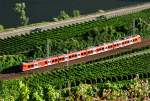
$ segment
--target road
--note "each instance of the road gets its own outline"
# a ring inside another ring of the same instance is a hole
[[[146,3],[134,6],[128,7],[126,7],[122,8],[109,11],[103,12],[99,12],[87,15],[83,15],[79,17],[75,18],[73,18],[61,21],[55,22],[51,22],[47,24],[43,25],[31,26],[33,27],[29,26],[31,27],[28,26],[23,28],[19,28],[17,29],[4,32],[1,32],[0,34],[0,38],[2,39],[13,36],[29,33],[33,30],[37,28],[42,28],[40,29],[45,30],[55,28],[61,27],[73,24],[82,23],[86,21],[90,21],[98,19],[96,18],[103,15],[104,15],[108,18],[115,17],[115,16],[119,16],[133,13],[138,12],[143,10],[148,9],[150,8],[150,2],[149,2],[147,3]]]
[[[133,50],[142,48],[146,47],[150,47],[150,39],[142,39],[142,42],[141,43],[128,46],[113,50],[102,53],[97,54],[88,56],[78,59],[67,62],[62,63],[54,65],[48,67],[42,68],[37,69],[25,72],[20,72],[16,73],[14,72],[10,72],[0,73],[0,80],[4,80],[17,79],[21,77],[29,77],[33,75],[34,74],[38,74],[39,72],[43,73],[42,72],[55,70],[57,69],[64,68],[65,65],[70,65],[77,64],[85,62],[93,61],[98,59],[103,58],[114,55],[121,54],[127,52],[131,52]]]

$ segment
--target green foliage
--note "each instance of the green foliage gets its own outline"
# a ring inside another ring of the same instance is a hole
[[[132,80],[132,84],[127,87],[129,88],[127,88],[129,92],[129,96],[132,98],[133,97],[139,97],[146,96],[144,97],[149,96],[150,92],[150,90],[148,80],[144,81],[139,79],[139,75],[138,74],[136,78],[133,79],[135,80]]]
[[[60,97],[60,92],[54,89],[54,87],[50,85],[47,86],[46,100],[47,101],[57,101]]]
[[[107,79],[111,79],[112,81],[121,80],[124,78],[129,79],[133,78],[131,76],[137,73],[143,74],[144,73],[150,73],[149,69],[150,63],[149,59],[150,53],[149,55],[149,50],[147,50],[142,52],[132,54],[132,55],[123,56],[116,58],[108,60],[101,61],[89,63],[79,64],[81,65],[70,66],[70,68],[67,68],[49,73],[48,73],[33,77],[25,81],[32,84],[36,82],[41,82],[40,85],[42,85],[49,84],[54,85],[59,88],[60,87],[65,87],[67,83],[67,81],[79,81],[94,80],[96,77],[100,83]]]
[[[30,56],[35,58],[40,57],[44,57],[46,52],[45,47],[44,49],[46,43],[45,39],[50,39],[52,42],[51,46],[52,54],[58,54],[62,52],[65,53],[67,49],[73,51],[78,50],[85,48],[89,46],[93,46],[93,44],[98,44],[102,42],[108,42],[119,38],[126,35],[130,35],[131,30],[132,26],[130,26],[132,21],[132,17],[137,18],[141,16],[142,20],[136,20],[136,27],[139,32],[141,31],[140,35],[146,36],[146,37],[150,35],[149,30],[146,30],[149,28],[149,24],[147,28],[141,27],[140,23],[144,23],[142,21],[147,21],[149,23],[147,16],[149,15],[149,10],[144,10],[146,11],[142,12],[125,16],[114,18],[104,22],[100,21],[93,21],[75,25],[71,26],[67,26],[63,28],[54,29],[41,32],[32,33],[29,35],[16,36],[16,37],[5,39],[4,40],[0,39],[0,54],[12,54],[20,52],[28,51],[32,53],[33,51],[33,56]],[[139,73],[140,77],[144,77],[144,73],[150,74],[149,68],[150,64],[149,60],[150,54],[148,53],[143,53],[143,54],[135,56],[123,58],[114,59],[106,61],[99,61],[91,63],[86,63],[79,65],[71,66],[71,68],[68,68],[46,74],[40,75],[41,76],[36,76],[23,80],[27,85],[21,82],[17,81],[0,81],[0,94],[3,98],[7,99],[11,97],[15,97],[13,98],[17,100],[16,95],[21,100],[26,99],[32,100],[39,101],[50,99],[55,101],[57,99],[61,96],[59,91],[55,90],[53,86],[59,87],[63,87],[65,88],[68,81],[74,82],[78,81],[82,82],[95,79],[101,80],[100,83],[107,79],[114,80],[112,79],[118,80],[119,77],[121,81],[125,77],[129,80],[133,74]],[[5,56],[0,57],[0,66],[3,67],[12,66],[20,63],[28,58],[23,55],[15,56],[17,55],[11,56],[7,56],[3,55]],[[118,90],[117,86],[109,85],[109,88],[113,89],[114,96]],[[44,85],[50,85],[46,89]],[[144,28],[144,30],[140,29]]]
[[[32,96],[33,96],[32,101],[34,100],[35,101],[44,101],[40,96],[37,91],[35,91]]]
[[[31,96],[29,101],[45,101],[44,98],[44,89],[40,86],[37,84],[34,89],[34,86],[30,94],[30,96]]]
[[[139,79],[139,75],[136,75],[136,77],[134,79],[126,81],[112,82],[108,81],[104,83],[90,84],[86,84],[80,83],[78,86],[74,87],[69,87],[71,95],[63,95],[68,92],[65,91],[69,88],[59,89],[59,91],[53,87],[54,86],[48,85],[43,87],[38,85],[34,86],[29,86],[28,86],[21,82],[23,81],[17,80],[7,81],[7,83],[2,82],[1,84],[10,84],[10,82],[16,82],[20,84],[19,89],[11,89],[17,86],[15,85],[9,85],[9,93],[3,92],[2,91],[0,99],[3,99],[7,101],[18,101],[20,97],[21,99],[19,100],[24,101],[64,101],[68,100],[66,101],[88,101],[99,100],[97,101],[104,100],[108,101],[119,100],[130,100],[135,99],[141,101],[144,99],[147,100],[150,98],[149,93],[150,95],[150,88],[148,80],[143,80]],[[13,96],[9,96],[10,92],[14,92],[21,93],[18,95],[14,94]],[[2,90],[6,91],[5,90],[3,86],[1,90]],[[31,90],[34,89],[38,89],[34,91]],[[30,87],[30,93],[29,91],[29,87]],[[28,99],[29,97],[30,94],[30,99]],[[6,97],[2,96],[5,95]],[[43,92],[44,89],[44,94]]]
[[[11,56],[7,55],[9,56],[5,55],[4,56],[0,56],[0,71],[4,70],[2,69],[8,69],[6,68],[13,67],[13,65],[15,70],[15,66],[20,65],[23,61],[27,60],[27,57],[23,55],[9,55]],[[19,68],[18,67],[18,69],[19,69]]]
[[[77,88],[76,94],[78,95],[78,98],[82,97],[82,100],[91,101],[92,100],[91,97],[92,95],[93,97],[94,93],[92,86],[87,84],[80,84]]]
[[[0,32],[4,30],[4,29],[3,25],[0,25]]]
[[[7,80],[3,81],[0,81],[0,99],[6,99],[4,100],[9,101],[10,100],[11,101],[15,101],[15,99],[17,99],[19,95],[19,84],[18,80]]]
[[[17,96],[20,100],[24,99],[28,99],[28,97],[30,97],[29,101],[41,101],[43,100],[48,101],[49,98],[51,100],[49,101],[55,100],[53,101],[58,100],[62,97],[60,92],[53,87],[56,86],[56,88],[66,88],[69,80],[70,82],[71,86],[73,82],[77,83],[78,82],[88,82],[90,79],[92,83],[96,79],[97,79],[97,83],[99,82],[103,82],[104,78],[114,81],[112,80],[115,78],[118,80],[123,80],[124,77],[127,77],[127,79],[131,79],[130,76],[139,73],[140,78],[142,73],[143,76],[141,77],[145,77],[143,74],[146,73],[150,74],[149,68],[150,64],[149,57],[150,57],[149,50],[148,50],[140,52],[136,53],[135,53],[131,55],[123,56],[107,60],[81,64],[79,65],[71,66],[71,68],[68,68],[51,72],[49,73],[41,74],[30,78],[22,79],[22,81],[18,80],[10,81],[1,81],[0,84],[0,90],[1,88],[0,94],[4,99],[8,98],[12,96],[16,99]],[[93,89],[94,88],[89,85],[79,84],[81,85],[76,84],[77,87],[74,93],[68,95],[72,96],[72,94],[75,94],[79,96],[83,96],[80,98],[84,99],[88,99],[91,100],[91,99],[95,94]],[[110,91],[111,95],[106,97],[113,99],[117,98],[119,91],[119,96],[123,96],[124,97],[126,93],[124,93],[119,89],[125,86],[120,84],[114,85],[110,84],[110,82],[108,82],[104,85],[103,89],[106,89],[103,93],[104,96],[107,96],[106,91],[107,93],[108,89],[113,89]],[[134,89],[136,88],[136,87],[136,83],[132,82],[132,83],[135,87],[131,86],[128,87]],[[68,99],[72,99],[73,97],[68,97]],[[147,88],[141,88],[143,90]],[[147,94],[144,91],[143,94]],[[111,96],[114,95],[115,97]]]
[[[19,101],[28,101],[29,99],[30,90],[29,89],[27,85],[26,85],[21,81],[19,81],[20,94],[18,100]]]
[[[144,22],[141,18],[139,18],[135,20],[135,26],[138,30],[140,32],[147,30],[148,26],[149,22],[148,24],[145,20]]]
[[[59,48],[60,46],[63,50],[63,43],[64,41],[65,43],[66,39],[70,39],[72,38],[79,41],[81,47],[84,48],[92,45],[93,46],[95,41],[95,38],[97,38],[96,40],[100,40],[101,41],[95,43],[101,43],[111,41],[120,38],[124,36],[132,35],[132,23],[133,18],[138,19],[139,17],[143,19],[143,21],[147,21],[148,24],[150,20],[147,19],[150,19],[146,16],[149,16],[149,10],[145,10],[145,11],[133,14],[123,16],[110,19],[106,21],[96,20],[98,21],[91,21],[79,24],[71,25],[63,27],[50,30],[43,31],[37,32],[32,32],[32,33],[28,35],[16,36],[12,38],[4,39],[0,39],[0,54],[15,54],[21,52],[26,52],[31,51],[36,49],[36,47],[46,47],[45,44],[46,44],[45,40],[49,39],[51,40],[53,44],[52,46],[57,46],[51,50],[56,51],[57,51],[58,49],[57,45],[60,44]],[[88,39],[88,42],[83,40],[83,37],[88,35],[92,35],[94,31],[91,31],[96,28],[98,29],[98,37],[97,37],[88,36],[87,41]],[[148,29],[140,33],[142,36],[148,37],[150,35]],[[61,43],[58,42],[62,41],[61,42]],[[59,51],[63,51],[61,50],[59,50]],[[116,29],[117,27],[117,31]],[[94,43],[93,41],[94,39]]]
[[[78,10],[73,10],[73,17],[79,17],[80,15],[80,11]]]
[[[26,15],[26,11],[25,13],[26,6],[24,2],[20,3],[16,3],[15,6],[15,11],[18,15],[20,20],[21,25],[27,25],[29,21],[29,19]]]
[[[61,12],[60,10],[60,15],[58,16],[58,20],[64,20],[70,18],[70,17],[63,9]]]

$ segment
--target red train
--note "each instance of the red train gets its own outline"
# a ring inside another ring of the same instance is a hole
[[[52,65],[64,62],[69,61],[80,58],[95,54],[97,54],[101,53],[115,49],[127,46],[133,44],[140,43],[141,41],[141,36],[139,35],[133,35],[135,36],[130,36],[121,40],[118,40],[111,43],[106,43],[102,45],[97,46],[92,48],[90,48],[83,50],[75,52],[72,52],[68,54],[64,54],[62,55],[49,58],[45,58],[40,60],[35,60],[31,62],[23,63],[22,63],[20,67],[22,71],[25,71],[38,68],[41,68]]]

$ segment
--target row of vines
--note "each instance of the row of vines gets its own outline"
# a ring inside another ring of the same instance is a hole
[[[65,88],[57,89],[53,86],[49,84],[44,86],[36,85],[33,90],[33,88],[31,88],[31,85],[25,84],[22,80],[13,82],[7,81],[0,82],[0,86],[3,88],[0,93],[0,100],[11,101],[92,101],[97,100],[99,101],[104,100],[108,101],[113,100],[131,100],[135,99],[139,101],[145,101],[142,99],[145,99],[147,101],[150,99],[149,93],[150,95],[150,89],[148,79],[144,80],[139,79],[139,75],[136,75],[134,79],[125,81],[113,82],[108,81],[104,83],[89,84],[85,83],[81,83],[79,85],[72,87],[71,86],[69,82],[68,81],[68,85]],[[13,88],[9,85],[12,84],[14,85],[12,86],[18,88],[14,90],[14,88]],[[11,90],[7,88],[5,88],[6,85],[11,88]]]
[[[121,79],[126,78],[126,79],[130,78],[129,79],[133,78],[136,73],[140,74],[144,73],[150,73],[150,62],[149,60],[150,56],[149,52],[147,53],[141,53],[141,55],[134,55],[130,57],[122,58],[115,60],[115,58],[109,61],[107,61],[107,60],[103,62],[101,61],[84,64],[77,65],[75,66],[71,66],[71,68],[67,68],[60,70],[44,74],[39,75],[25,80],[27,83],[32,84],[32,85],[40,82],[40,85],[51,84],[57,86],[55,87],[60,87],[65,86],[68,82],[69,81],[75,82],[78,81],[82,81],[95,80],[96,78],[100,78],[97,80],[103,80],[100,82],[102,82],[108,78],[112,80],[117,81],[118,77]],[[142,78],[143,74],[142,76],[140,75]]]
[[[27,60],[39,58],[43,58],[48,56],[47,51],[47,50],[51,50],[49,52],[49,56],[58,55],[58,54],[62,54],[73,51],[77,51],[106,42],[108,42],[119,39],[119,38],[131,35],[133,34],[133,30],[132,25],[133,18],[135,18],[135,25],[136,25],[134,29],[135,33],[139,33],[143,36],[148,37],[150,34],[150,24],[149,26],[150,21],[149,14],[149,10],[145,10],[145,11],[133,14],[118,17],[109,19],[93,21],[63,27],[55,29],[39,32],[32,32],[32,33],[20,36],[16,36],[11,38],[4,39],[0,39],[0,57],[1,55],[0,61],[1,65],[0,66],[0,71],[4,70],[2,69],[10,68],[15,70],[16,69],[17,70],[20,63]],[[16,54],[17,56],[20,60],[16,59],[15,56]],[[47,44],[49,44],[49,49],[47,49]],[[8,55],[9,53],[9,57],[5,56],[6,55]]]
[[[123,16],[105,20],[99,20],[86,22],[84,23],[71,25],[63,27],[50,30],[43,31],[39,32],[32,32],[29,34],[18,36],[13,37],[5,39],[0,39],[0,55],[5,54],[12,54],[26,52],[31,52],[35,50],[38,50],[43,49],[42,52],[44,53],[46,43],[47,39],[51,41],[52,50],[55,51],[59,49],[60,52],[54,53],[52,51],[52,54],[58,54],[64,51],[62,51],[63,43],[66,42],[66,39],[71,39],[71,38],[77,41],[78,41],[79,45],[82,43],[87,43],[86,40],[94,40],[94,42],[90,42],[85,46],[81,47],[84,48],[86,48],[85,47],[97,44],[114,40],[125,36],[131,35],[132,31],[132,24],[133,18],[138,20],[136,28],[138,28],[138,32],[144,36],[145,36],[149,35],[146,27],[148,27],[148,23],[150,22],[149,13],[150,15],[149,10],[146,10],[141,12],[133,14]],[[73,50],[68,47],[64,47],[70,51]],[[56,49],[55,45],[58,46],[60,46]],[[96,35],[92,35],[95,31]],[[140,17],[143,21],[139,20]],[[69,44],[73,42],[69,41]],[[43,55],[39,57],[45,57]],[[84,41],[79,41],[82,40]]]
[[[112,81],[125,80],[129,80],[135,77],[137,73],[138,75],[139,73],[140,78],[145,78],[150,77],[150,62],[149,60],[150,56],[149,49],[142,51],[133,53],[131,54],[118,57],[107,60],[91,62],[77,65],[71,66],[70,66],[67,68],[42,74],[36,75],[30,78],[22,78],[18,80],[2,81],[0,81],[0,85],[1,91],[0,89],[0,94],[2,98],[8,98],[8,96],[12,96],[17,97],[23,92],[21,88],[21,90],[18,88],[19,86],[18,82],[22,82],[27,85],[28,85],[28,90],[25,90],[25,87],[24,90],[25,91],[27,91],[30,89],[31,94],[34,93],[40,89],[42,89],[38,87],[43,87],[44,90],[45,88],[45,92],[47,92],[47,90],[51,90],[48,88],[52,86],[58,89],[63,89],[68,87],[69,84],[70,86],[71,87],[80,86],[81,81],[83,83],[91,84],[102,83],[108,80]],[[28,94],[30,92],[26,93]],[[48,94],[47,93],[43,93],[46,94]]]

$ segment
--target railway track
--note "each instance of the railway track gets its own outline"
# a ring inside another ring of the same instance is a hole
[[[2,74],[1,72],[0,76],[0,80],[6,80],[17,79],[23,77],[29,77],[40,72],[41,73],[47,71],[51,71],[56,69],[65,68],[66,65],[70,65],[77,64],[85,62],[93,61],[98,59],[110,56],[119,54],[131,51],[137,49],[143,48],[149,46],[150,46],[150,39],[142,39],[142,42],[140,43],[128,46],[117,49],[102,53],[89,56],[74,60],[67,62],[62,63],[47,67],[37,69],[25,72],[12,73]]]

